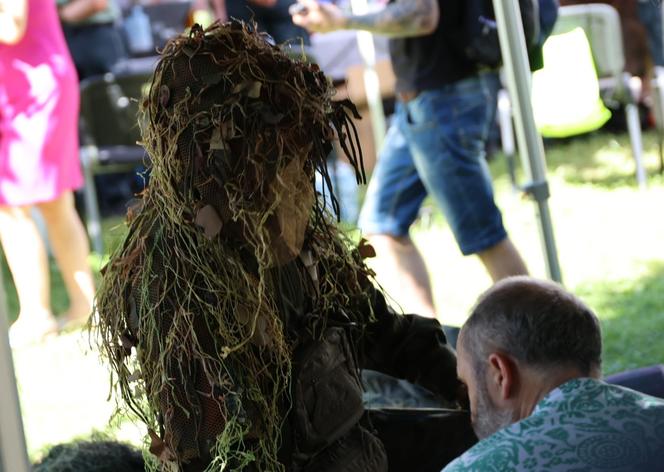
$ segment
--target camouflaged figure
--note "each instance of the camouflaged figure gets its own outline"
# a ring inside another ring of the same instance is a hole
[[[126,404],[148,427],[151,451],[158,457],[164,470],[367,472],[387,471],[386,454],[364,414],[359,368],[370,368],[413,381],[452,399],[457,387],[455,358],[437,321],[413,316],[397,316],[387,307],[383,295],[374,288],[360,253],[372,251],[369,246],[356,247],[338,231],[314,188],[316,170],[327,176],[325,161],[333,140],[337,138],[357,171],[358,182],[364,180],[357,139],[347,113],[357,113],[349,102],[332,102],[332,89],[318,67],[292,60],[242,23],[231,23],[198,29],[167,44],[142,109],[141,123],[144,145],[152,162],[150,185],[128,215],[128,236],[105,268],[97,303],[99,318],[96,329],[102,350],[114,369],[116,387]]]

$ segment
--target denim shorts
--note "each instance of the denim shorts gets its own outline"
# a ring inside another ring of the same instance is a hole
[[[398,102],[383,148],[367,190],[366,198],[360,216],[359,225],[364,234],[387,234],[395,236],[406,236],[426,195],[431,195],[444,213],[463,254],[472,254],[490,248],[507,237],[502,221],[502,216],[494,201],[491,179],[485,159],[485,141],[495,116],[496,96],[499,84],[496,74],[486,73],[435,89],[423,91],[406,103]]]
[[[651,57],[655,66],[664,66],[664,51],[661,2],[649,0],[638,2],[638,13],[639,19],[646,29],[648,34],[648,41]]]

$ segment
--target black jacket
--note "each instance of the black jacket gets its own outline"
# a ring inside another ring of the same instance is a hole
[[[281,288],[287,299],[282,310],[287,317],[292,339],[296,339],[293,363],[292,409],[285,428],[281,457],[288,470],[308,472],[370,472],[387,471],[387,460],[383,445],[376,436],[363,408],[359,369],[371,369],[418,384],[452,401],[457,391],[456,360],[454,352],[447,343],[441,325],[435,320],[414,315],[398,315],[388,306],[382,293],[373,287],[369,280],[359,278],[368,297],[360,302],[330,308],[327,313],[312,314],[317,310],[306,297],[299,302],[292,283],[293,277],[287,272],[304,269],[293,264],[281,272],[280,277],[289,280],[289,289]]]

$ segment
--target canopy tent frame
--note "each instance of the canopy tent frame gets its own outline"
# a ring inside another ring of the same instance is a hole
[[[17,387],[11,350],[9,342],[7,321],[8,317],[5,293],[2,274],[0,272],[0,472],[27,472],[31,470],[28,458]]]
[[[529,179],[522,188],[535,202],[541,242],[544,254],[547,274],[551,280],[562,283],[562,276],[555,239],[552,219],[548,203],[550,192],[546,174],[546,164],[543,143],[535,122],[531,98],[531,75],[518,0],[492,0],[494,8],[506,81],[514,115],[516,136],[523,167]]]

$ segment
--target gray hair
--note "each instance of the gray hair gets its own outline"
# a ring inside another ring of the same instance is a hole
[[[565,290],[562,286],[551,282],[521,276],[508,278],[498,282],[480,297],[463,329],[464,347],[480,370],[490,352],[497,350],[506,353],[525,365],[542,368],[575,367],[584,375],[592,375],[598,372],[601,366],[601,353],[602,347],[600,326],[596,315],[578,298]]]

